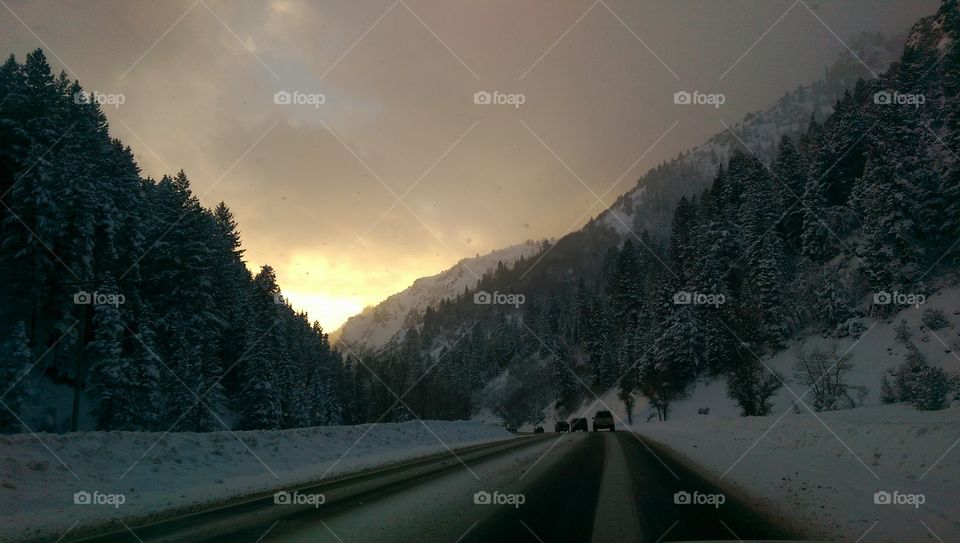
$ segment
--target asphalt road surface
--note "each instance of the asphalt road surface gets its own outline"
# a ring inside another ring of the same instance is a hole
[[[788,532],[777,527],[730,496],[724,496],[722,505],[675,503],[675,494],[683,491],[692,496],[716,496],[721,492],[702,477],[669,458],[665,452],[649,449],[637,436],[624,432],[589,434],[547,472],[538,477],[526,494],[526,503],[521,508],[504,508],[465,537],[462,542],[508,541],[555,542],[633,542],[724,540],[782,540],[799,539]]]
[[[799,540],[798,536],[775,524],[733,496],[726,495],[700,475],[632,433],[614,432],[530,436],[466,449],[351,476],[346,476],[293,490],[304,496],[323,495],[323,504],[275,504],[272,494],[210,510],[121,529],[85,539],[91,541],[319,542],[353,543],[405,541],[418,542],[639,542],[678,541]]]

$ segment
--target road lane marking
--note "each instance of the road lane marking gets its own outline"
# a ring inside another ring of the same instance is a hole
[[[625,455],[616,433],[612,432],[603,436],[605,452],[602,479],[594,518],[592,540],[596,542],[615,541],[640,541],[641,537],[640,523],[635,504],[635,495]]]

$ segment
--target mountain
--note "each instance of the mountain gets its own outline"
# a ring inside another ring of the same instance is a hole
[[[674,206],[681,197],[697,194],[707,188],[714,178],[718,167],[742,144],[726,130],[713,136],[706,142],[651,170],[641,177],[634,188],[623,195],[608,209],[595,218],[588,227],[607,226],[622,236],[627,233],[626,225],[638,233],[645,229],[654,234],[664,235],[668,232]],[[415,323],[425,308],[463,292],[464,287],[474,287],[478,279],[468,269],[480,276],[501,262],[510,267],[520,256],[529,257],[539,249],[539,245],[530,242],[494,251],[486,255],[464,260],[440,274],[419,279],[410,287],[351,318],[330,336],[334,342],[356,347],[381,347],[403,328]],[[768,162],[775,156],[777,143],[782,135],[797,136],[805,130],[812,116],[821,120],[831,113],[836,102],[857,80],[871,75],[864,65],[846,53],[826,70],[823,79],[788,92],[770,107],[747,115],[741,122],[731,127],[746,144]],[[906,36],[890,37],[879,34],[863,34],[851,43],[851,47],[864,62],[876,71],[883,71],[899,54]],[[584,243],[595,243],[595,236],[581,236]]]
[[[540,248],[540,243],[529,240],[523,243],[492,251],[487,254],[463,259],[450,268],[438,274],[417,279],[410,287],[389,297],[375,306],[368,306],[360,313],[350,318],[331,335],[333,342],[353,350],[375,349],[385,344],[401,330],[417,322],[427,307],[434,306],[446,298],[453,298],[476,285],[480,276],[495,269],[500,265],[511,266],[521,259],[535,254]]]
[[[483,412],[515,424],[542,422],[545,407],[565,417],[613,390],[628,412],[641,399],[653,406],[660,421],[673,417],[673,409],[699,381],[720,381],[745,417],[769,415],[773,396],[789,379],[765,366],[770,357],[788,356],[800,383],[832,382],[829,388],[811,392],[812,410],[831,410],[861,406],[870,392],[847,377],[852,363],[832,343],[870,332],[870,321],[890,320],[907,305],[918,307],[946,284],[955,284],[960,259],[954,251],[960,230],[960,186],[955,149],[960,131],[960,49],[950,47],[960,33],[960,12],[955,1],[945,1],[936,16],[919,21],[897,60],[879,77],[858,79],[858,66],[840,64],[829,69],[825,81],[790,93],[772,107],[746,118],[728,133],[651,171],[607,212],[553,243],[544,243],[538,254],[483,275],[477,285],[425,311],[398,339],[354,362],[355,392],[367,418],[466,418]],[[957,378],[926,358],[906,323],[896,328],[894,340],[903,346],[903,354],[883,367],[871,359],[863,370],[880,380],[882,402],[907,402],[918,409],[937,410],[960,398]],[[923,327],[938,331],[950,325],[942,310],[928,306],[920,315]],[[478,303],[471,294],[482,291],[521,295],[523,303]],[[829,348],[788,353],[789,346],[814,334],[828,340]],[[619,224],[617,213],[630,213],[627,229]],[[406,390],[402,406],[388,392]]]
[[[807,128],[811,118],[821,121],[831,114],[835,103],[862,78],[867,80],[872,75],[864,63],[878,73],[885,71],[902,51],[906,36],[887,37],[881,34],[863,34],[851,43],[851,48],[863,63],[845,52],[826,70],[822,79],[788,92],[768,108],[746,115],[744,119],[731,127],[736,136],[724,129],[706,142],[651,170],[641,177],[634,188],[621,196],[613,205],[598,216],[595,221],[625,235],[629,226],[635,233],[645,229],[654,234],[666,234],[669,230],[673,207],[681,197],[700,193],[711,184],[721,163],[725,163],[734,151],[745,145],[767,163],[773,161],[781,136],[796,138]]]

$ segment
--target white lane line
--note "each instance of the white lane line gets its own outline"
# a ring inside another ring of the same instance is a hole
[[[596,508],[593,526],[592,541],[597,542],[620,541],[641,541],[640,521],[635,505],[635,496],[632,485],[632,479],[621,444],[615,433],[603,436],[605,452],[602,478]]]

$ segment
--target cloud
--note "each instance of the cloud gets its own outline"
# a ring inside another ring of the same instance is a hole
[[[552,46],[587,9],[582,2],[407,2],[416,16],[394,2],[206,1],[212,11],[186,0],[177,2],[13,2],[10,7],[78,74],[86,88],[123,91],[128,104],[106,112],[114,133],[133,147],[146,175],[158,176],[183,167],[207,206],[224,199],[236,213],[251,262],[275,264],[282,285],[331,331],[354,309],[382,299],[421,276],[434,274],[462,258],[533,238],[559,236],[596,201],[589,192],[603,193],[675,120],[683,120],[604,200],[607,205],[629,188],[645,170],[721,130],[720,117],[730,122],[772,101],[798,84],[815,80],[843,47],[817,20],[799,8],[787,16],[725,79],[719,90],[731,98],[723,111],[697,116],[670,106],[677,82],[660,60],[688,83],[709,87],[790,5],[771,2],[643,3],[607,2],[630,28],[599,6]],[[936,1],[910,3],[824,2],[817,13],[842,37],[865,31],[904,31],[903,24],[935,10]],[[23,55],[41,44],[5,10],[0,10],[0,50]],[[473,93],[482,90],[525,94],[522,108],[474,105]],[[323,93],[322,107],[275,105],[272,96],[280,90]],[[554,152],[583,180],[589,190],[553,156]],[[520,121],[531,127],[551,150],[536,140]],[[659,61],[631,32],[660,56]],[[250,148],[278,120],[272,131]]]

